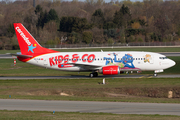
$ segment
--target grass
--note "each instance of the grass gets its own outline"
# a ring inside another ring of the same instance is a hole
[[[40,99],[47,100],[45,99],[58,100],[73,100],[82,101],[80,100],[87,101],[110,101],[133,102],[153,102],[157,103],[161,102],[168,103],[180,103],[178,94],[180,94],[179,82],[179,78],[175,79],[175,78],[160,79],[156,78],[147,79],[149,78],[133,79],[129,79],[117,78],[113,79],[109,78],[105,80],[109,83],[106,85],[99,85],[98,82],[102,82],[102,79],[93,78],[95,79],[75,79],[45,80],[16,80],[0,81],[0,98],[9,98],[9,94],[15,99]],[[0,59],[0,76],[66,76],[77,75],[77,72],[73,72],[57,71],[43,68],[32,65],[18,61],[16,66],[13,65],[13,59]],[[163,74],[180,74],[180,57],[168,57],[176,61],[176,65],[173,67],[166,70]],[[174,99],[167,99],[167,93],[170,89],[175,91],[174,95]],[[59,95],[64,92],[71,96],[65,96]],[[81,75],[87,75],[90,73],[88,72],[78,74]],[[143,74],[153,74],[153,72],[143,72]]]
[[[167,78],[163,79],[157,78],[126,79],[119,78],[111,79],[106,79],[106,85],[101,85],[97,83],[102,82],[102,79],[94,79],[71,79],[49,80],[16,80],[0,81],[0,98],[9,99],[30,99],[53,100],[65,100],[88,101],[106,101],[129,102],[139,102],[162,103],[180,103],[180,86],[180,82],[179,78]],[[68,119],[79,120],[81,119],[86,120],[93,119],[120,120],[127,120],[131,119],[136,120],[157,120],[167,120],[171,119],[175,120],[179,120],[179,116],[157,115],[122,115],[103,113],[90,113],[56,112],[53,116],[52,112],[38,111],[10,111],[2,110],[0,113],[0,119],[59,119]],[[17,64],[14,68],[12,59],[0,59],[0,76],[64,76],[77,75],[77,72],[68,72],[51,70],[35,66],[17,61]],[[168,52],[180,52],[180,47],[164,48],[130,48],[108,49],[103,49],[105,51],[135,51]],[[169,69],[165,70],[164,74],[180,74],[180,57],[168,57],[176,61],[176,65]],[[58,50],[62,52],[81,51],[100,51],[101,49],[79,49],[77,50],[69,49]],[[167,93],[169,90],[173,90],[174,99],[167,99]],[[10,51],[0,50],[0,54],[11,53],[15,53],[20,51],[16,50]],[[71,96],[63,96],[59,93],[65,93]],[[81,73],[78,75],[87,75],[90,73]],[[152,72],[144,72],[144,74],[152,74]],[[11,95],[11,98],[8,96]]]
[[[62,76],[67,75],[65,76],[77,75],[77,73],[78,72],[69,72],[53,70],[40,67],[25,63],[22,62],[17,60],[16,66],[14,66],[14,60],[12,59],[0,59],[0,76]],[[85,75],[87,74],[87,75],[90,73],[79,73],[78,75]]]
[[[138,120],[168,120],[172,119],[175,120],[179,120],[180,117],[179,116],[165,115],[129,115],[119,114],[101,113],[88,113],[70,112],[55,112],[55,114],[52,114],[52,112],[40,111],[10,111],[2,110],[4,111],[0,111],[0,119],[11,119],[15,120],[18,119],[25,120],[29,119],[38,120],[47,120],[51,119],[55,120],[59,119],[57,120],[120,120],[118,119],[125,120],[131,120],[129,119]]]
[[[100,52],[101,50],[106,51],[141,51],[156,52],[180,52],[180,47],[176,47],[177,46],[173,47],[139,47],[135,48],[131,47],[127,47],[111,48],[95,48],[79,49],[55,49],[56,50],[62,52],[87,52],[94,51],[98,51]],[[16,53],[21,51],[19,50],[0,50],[0,54],[12,53]]]
[[[12,59],[0,59],[0,76],[63,76],[80,75],[84,75],[88,76],[89,74],[89,72],[82,72],[78,73],[76,72],[72,72],[58,71],[44,68],[40,67],[25,63],[22,62],[17,60],[17,63],[15,67],[14,64],[14,60]],[[171,68],[170,68],[166,70],[162,73],[159,74],[179,74],[180,72],[180,57],[176,57],[178,56],[174,57],[168,57],[171,59],[175,61],[176,63],[176,65]],[[142,74],[153,74],[153,71],[149,72],[142,72]]]
[[[102,82],[102,79],[93,78],[95,79],[59,79],[53,80],[55,79],[45,80],[0,80],[0,98],[4,99],[29,99],[52,100],[62,100],[85,101],[102,101],[125,102],[138,102],[159,103],[180,103],[179,97],[180,91],[180,82],[179,78],[140,78],[142,79],[136,78],[113,78],[115,79],[110,78],[106,79],[106,85],[98,84]],[[170,90],[174,91],[173,96],[175,98],[171,99],[167,98],[169,89]],[[67,96],[63,96],[62,93],[69,95]],[[11,97],[9,98],[9,94]]]

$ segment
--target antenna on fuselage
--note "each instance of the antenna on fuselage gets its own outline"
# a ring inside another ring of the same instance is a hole
[[[102,48],[101,51],[102,52],[103,52]]]

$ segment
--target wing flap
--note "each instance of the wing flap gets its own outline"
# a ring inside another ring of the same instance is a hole
[[[69,63],[68,61],[68,65],[69,64],[83,68],[87,70],[97,70],[101,68],[102,68],[102,66],[94,64],[90,64],[78,63]]]

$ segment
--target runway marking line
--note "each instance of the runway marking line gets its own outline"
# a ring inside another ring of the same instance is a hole
[[[138,77],[141,78],[145,78],[146,74],[145,76]]]
[[[152,75],[147,78],[152,78],[153,76]]]
[[[145,75],[140,77],[138,78],[152,78],[154,76],[150,75]]]

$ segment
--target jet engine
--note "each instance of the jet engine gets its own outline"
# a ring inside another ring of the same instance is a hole
[[[118,66],[104,66],[106,67],[101,67],[103,68],[99,70],[99,73],[102,73],[104,75],[113,75],[120,74],[120,67]]]

